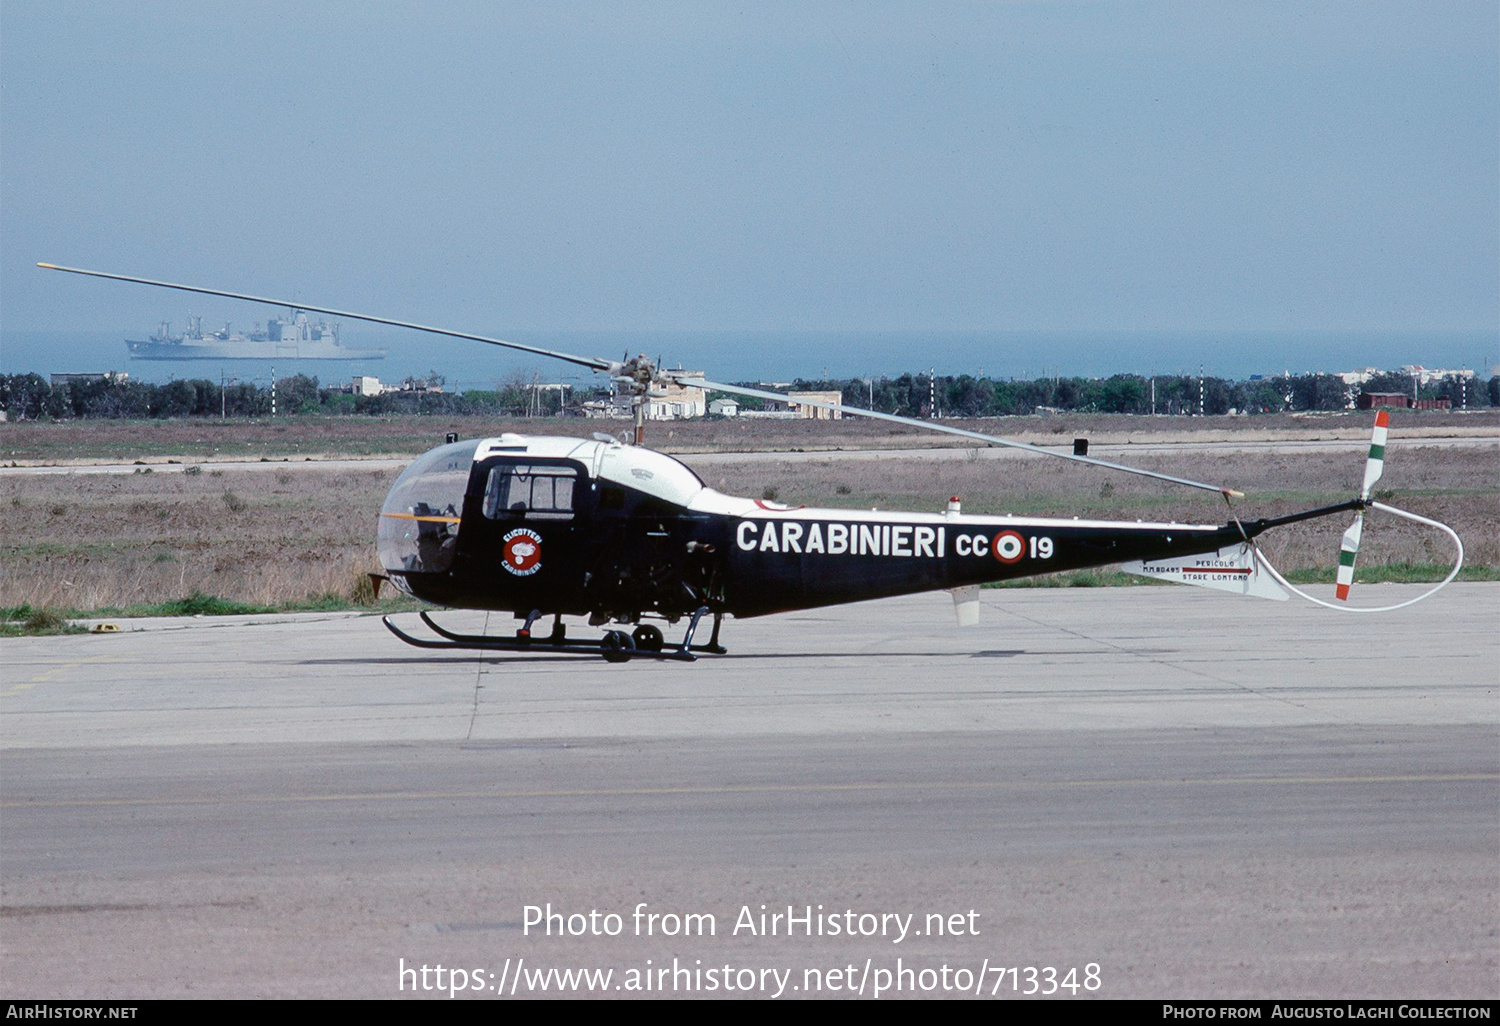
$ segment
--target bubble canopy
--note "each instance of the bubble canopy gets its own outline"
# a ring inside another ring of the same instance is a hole
[[[441,446],[419,457],[397,478],[382,507],[377,535],[379,560],[389,573],[422,572],[441,572],[448,569],[454,556],[463,504],[478,442],[471,440]]]

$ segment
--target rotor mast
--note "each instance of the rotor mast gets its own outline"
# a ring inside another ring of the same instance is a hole
[[[611,363],[609,373],[613,381],[630,395],[633,421],[633,443],[638,446],[644,445],[644,424],[646,417],[646,405],[651,394],[650,390],[652,385],[664,380],[659,374],[655,364],[646,354],[639,354],[630,360],[618,363]]]

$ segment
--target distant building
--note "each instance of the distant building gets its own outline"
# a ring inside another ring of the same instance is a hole
[[[128,373],[111,371],[94,373],[54,373],[50,375],[50,384],[54,387],[76,383],[107,382],[115,383],[127,381],[129,377]]]
[[[1463,369],[1459,370],[1426,368],[1419,365],[1406,365],[1401,370],[1417,380],[1418,384],[1423,386],[1449,378],[1475,378],[1475,372],[1470,369]]]
[[[649,399],[646,405],[646,420],[673,420],[698,418],[703,415],[703,405],[689,400],[676,399],[672,400],[662,399]]]
[[[390,393],[402,392],[413,393],[442,393],[445,389],[440,385],[421,378],[408,378],[397,384],[383,383],[378,377],[364,375],[353,377],[348,385],[340,385],[339,390],[344,393],[364,397],[374,397]]]
[[[720,398],[708,403],[708,413],[715,416],[732,417],[737,416],[739,412],[739,403],[734,400],[725,398]]]
[[[788,396],[793,399],[804,399],[838,406],[842,406],[842,393],[838,391],[802,391],[800,392],[787,392]],[[821,406],[800,405],[796,407],[803,419],[819,419],[823,420],[842,419],[842,411],[837,409],[832,410]]]
[[[670,420],[700,418],[707,412],[706,389],[691,382],[704,380],[702,371],[684,374],[688,384],[680,384],[674,381],[667,384],[664,391],[650,394],[645,402],[645,420]],[[629,418],[633,416],[631,396],[618,394],[586,401],[581,407],[584,417],[615,419]]]
[[[628,400],[623,402],[617,401],[616,396],[607,398],[597,398],[583,402],[580,407],[581,412],[586,418],[623,419],[631,416]]]
[[[1356,409],[1367,410],[1385,407],[1402,409],[1409,408],[1421,410],[1440,410],[1451,409],[1451,399],[1447,397],[1413,399],[1405,394],[1395,393],[1361,393],[1356,400]]]
[[[647,419],[656,420],[691,419],[703,417],[706,412],[706,389],[700,385],[686,384],[672,381],[667,384],[664,395],[651,395],[647,401]],[[704,379],[701,371],[684,376],[689,383],[696,378],[700,382]]]

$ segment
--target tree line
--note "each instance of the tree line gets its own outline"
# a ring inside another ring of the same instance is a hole
[[[398,390],[374,396],[353,395],[337,387],[322,387],[316,377],[297,375],[277,379],[274,387],[249,383],[224,383],[201,379],[174,380],[160,384],[109,378],[78,380],[54,385],[35,373],[0,376],[0,407],[17,420],[118,418],[131,419],[190,417],[261,418],[276,414],[370,415],[421,414],[506,416],[553,415],[562,409],[558,394],[530,388],[523,383],[501,384],[493,390],[469,390],[461,393],[441,392],[442,378],[407,379]]]
[[[796,380],[793,391],[838,391],[844,404],[912,417],[992,417],[1052,411],[1139,414],[1250,414],[1348,409],[1359,392],[1413,394],[1423,398],[1448,397],[1454,409],[1500,406],[1500,375],[1486,381],[1451,377],[1419,386],[1403,371],[1377,375],[1361,386],[1348,386],[1337,375],[1313,374],[1237,381],[1218,377],[1114,375],[1108,378],[1048,377],[1029,381],[921,374],[876,379]],[[109,418],[264,417],[272,414],[272,387],[191,379],[156,384],[109,378],[54,384],[34,374],[0,375],[0,405],[12,420]],[[426,414],[516,417],[575,413],[585,393],[568,400],[555,391],[535,389],[522,380],[460,393],[433,390],[442,378],[408,379],[401,390],[363,397],[320,385],[316,377],[296,375],[277,379],[274,398],[277,414],[367,415]],[[764,405],[754,400],[735,398],[746,409]]]
[[[894,378],[816,381],[798,379],[790,388],[794,391],[840,391],[843,404],[911,417],[987,417],[1031,414],[1048,411],[1184,415],[1262,414],[1295,411],[1333,411],[1351,408],[1359,393],[1398,393],[1421,398],[1449,398],[1454,409],[1500,406],[1500,375],[1485,381],[1450,377],[1419,386],[1405,371],[1377,374],[1361,386],[1348,386],[1338,375],[1318,374],[1236,380],[1215,377],[1115,375],[1107,378],[1051,377],[1025,381],[941,375],[907,374]]]

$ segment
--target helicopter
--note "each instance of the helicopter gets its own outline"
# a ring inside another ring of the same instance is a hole
[[[604,433],[589,439],[512,434],[446,442],[415,459],[395,481],[378,514],[377,547],[383,573],[370,576],[436,606],[509,612],[523,623],[512,637],[455,633],[424,610],[418,615],[436,637],[416,637],[384,616],[383,623],[400,641],[423,648],[599,654],[612,663],[638,658],[693,661],[701,654],[727,654],[720,637],[723,621],[930,591],[950,591],[960,627],[978,624],[981,586],[1028,576],[1117,564],[1138,575],[1281,601],[1293,594],[1323,606],[1355,612],[1385,612],[1425,599],[1455,579],[1463,562],[1463,542],[1449,526],[1371,499],[1382,470],[1389,415],[1378,412],[1360,494],[1348,501],[1273,518],[1243,520],[1234,512],[1235,489],[1101,460],[1081,451],[1063,452],[948,425],[705,379],[640,356],[618,360],[587,357],[464,332],[299,303],[297,309],[475,341],[569,362],[606,375],[632,402],[635,427],[630,445]],[[683,462],[644,446],[645,403],[672,383],[787,404],[825,408],[1217,493],[1225,499],[1228,516],[1219,524],[1154,523],[966,514],[955,496],[940,513],[808,508],[724,494],[708,486]],[[1452,570],[1441,583],[1411,600],[1384,607],[1347,606],[1365,515],[1375,509],[1446,532],[1457,551]],[[1341,542],[1335,605],[1296,588],[1272,566],[1254,540],[1274,528],[1352,511],[1354,517]],[[41,268],[278,306],[293,305],[248,294],[42,263]],[[570,637],[563,616],[584,616],[602,637]],[[660,626],[684,623],[681,637],[669,643]],[[713,622],[709,640],[697,641],[703,620]]]

